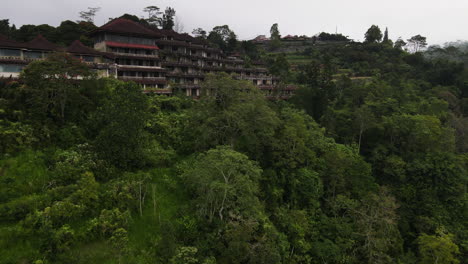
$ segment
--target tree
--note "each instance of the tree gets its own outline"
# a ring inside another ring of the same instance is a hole
[[[404,48],[402,47],[405,47],[407,43],[400,37],[399,37],[397,41],[395,43],[394,47],[401,50],[402,49]]]
[[[89,79],[94,77],[94,75],[89,67],[71,55],[58,53],[49,56],[46,60],[33,62],[28,65],[21,74],[20,77],[25,83],[25,87],[30,99],[29,103],[31,107],[31,113],[37,116],[41,116],[44,118],[50,118],[65,122],[69,106],[72,105],[78,106],[80,100],[86,100],[80,93],[80,88],[81,82],[77,82],[79,79],[84,80]]]
[[[93,129],[97,135],[95,136],[94,145],[99,157],[107,161],[114,166],[127,169],[136,168],[146,165],[148,159],[147,150],[151,147],[147,132],[144,130],[148,119],[148,98],[141,92],[141,88],[137,85],[133,83],[126,83],[116,82],[115,84],[111,84],[113,91],[109,98],[105,102],[92,119]]]
[[[447,233],[443,229],[439,228],[435,235],[431,235],[423,234],[419,236],[418,241],[420,256],[420,264],[457,264],[461,262],[455,257],[459,252],[459,248],[453,241],[454,237],[453,234]]]
[[[278,25],[276,22],[275,24],[273,24],[270,30],[271,37],[271,41],[270,43],[271,49],[275,50],[281,46],[281,38],[279,30]]]
[[[290,74],[290,70],[291,66],[288,61],[285,54],[283,53],[279,53],[281,54],[276,54],[268,58],[268,68],[270,73],[275,76],[280,76],[283,81],[287,80]]]
[[[87,22],[92,23],[94,22],[94,18],[97,12],[100,11],[101,8],[99,7],[88,7],[88,11],[82,11],[79,13],[80,17],[82,20]]]
[[[257,45],[250,41],[242,41],[240,44],[240,48],[245,55],[252,61],[253,60],[258,60],[260,57],[260,51]]]
[[[170,260],[170,264],[195,264],[199,263],[199,262],[196,256],[198,252],[198,249],[194,247],[181,247],[177,249],[176,254]]]
[[[421,51],[421,49],[425,48],[427,45],[426,37],[424,37],[420,35],[416,35],[407,40],[408,41],[408,45],[411,49],[413,52],[417,52]]]
[[[279,40],[281,36],[280,37],[279,27],[278,29],[278,24],[276,23],[272,25],[270,29],[271,39],[274,40]]]
[[[365,42],[368,43],[376,43],[381,41],[382,39],[382,33],[379,27],[375,25],[372,25],[367,31],[365,34]]]
[[[386,187],[380,187],[379,193],[372,193],[362,200],[361,205],[356,209],[351,210],[357,224],[358,230],[358,234],[363,238],[363,246],[360,248],[367,259],[369,264],[386,263],[392,263],[391,253],[399,250],[400,235],[398,229],[398,217],[397,212],[398,206],[395,198],[391,195]]]
[[[176,13],[176,12],[173,8],[169,7],[167,7],[163,15],[162,22],[162,28],[166,30],[172,30],[175,24],[174,17]]]
[[[263,94],[252,84],[248,82],[235,80],[230,76],[224,73],[216,75],[208,75],[202,87],[202,97],[200,102],[190,115],[191,133],[187,135],[191,138],[186,141],[192,142],[194,150],[206,150],[214,147],[218,145],[231,145],[234,149],[249,153],[253,158],[265,154],[264,148],[272,139],[278,120],[274,112],[268,105]]]
[[[373,114],[370,110],[367,105],[364,105],[356,110],[355,113],[355,124],[357,127],[359,132],[358,133],[359,137],[358,142],[358,153],[359,153],[361,149],[362,137],[364,132],[373,126],[375,122],[375,118]]]
[[[56,42],[60,36],[57,33],[55,28],[49,25],[44,24],[42,25],[37,25],[39,26],[31,25],[24,25],[19,28],[15,33],[15,39],[21,41],[29,41],[33,39],[38,35],[40,34],[50,41]]]
[[[160,16],[164,13],[162,12],[161,12],[159,7],[155,6],[148,6],[143,9],[144,12],[148,13],[148,17],[146,20],[149,24],[153,25],[158,26],[162,25],[162,19]]]
[[[195,37],[205,39],[207,38],[207,32],[201,28],[197,28],[193,30],[192,33]]]
[[[228,25],[224,25],[222,26],[215,26],[211,32],[209,34],[207,38],[209,41],[216,45],[225,52],[229,52],[234,50],[237,44],[237,37],[235,33],[230,29]]]
[[[301,66],[300,71],[297,77],[299,83],[305,86],[298,90],[292,100],[297,105],[303,109],[316,120],[319,120],[325,112],[330,102],[334,100],[336,95],[336,91],[335,84],[332,80],[332,76],[334,73],[334,67],[331,61],[327,61],[323,64],[317,61],[313,61],[308,64]]]
[[[60,26],[57,27],[55,31],[58,38],[58,43],[63,44],[67,46],[71,44],[74,41],[78,39],[86,45],[91,46],[93,42],[86,34],[96,28],[94,24],[87,22],[81,21],[83,22],[76,23],[67,19],[66,21],[61,22]]]
[[[382,40],[382,43],[387,44],[392,44],[392,42],[388,37],[388,28],[386,27],[385,29],[384,36]]]
[[[14,25],[10,27],[9,20],[10,19],[1,19],[0,22],[0,35],[4,35],[8,37],[11,37],[14,32],[16,28]]]
[[[259,205],[259,201],[257,197],[258,191],[258,181],[262,171],[258,165],[253,161],[249,160],[248,157],[225,146],[221,146],[198,155],[193,164],[187,164],[183,171],[182,178],[189,188],[193,197],[194,205],[199,216],[210,223],[217,219],[221,221],[228,221],[229,218],[242,218],[254,215]]]
[[[237,35],[232,31],[231,31],[227,40],[227,51],[230,52],[234,52],[237,48],[238,44]]]

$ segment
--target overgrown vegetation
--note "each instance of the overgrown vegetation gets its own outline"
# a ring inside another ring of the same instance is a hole
[[[201,99],[196,101],[183,97],[145,96],[136,85],[111,79],[97,79],[83,65],[62,53],[30,64],[21,75],[22,82],[0,83],[0,247],[1,263],[338,263],[461,263],[468,258],[467,206],[468,132],[468,74],[462,62],[420,53],[410,54],[388,43],[369,42],[325,47],[313,47],[302,55],[309,61],[298,67],[290,67],[285,55],[271,56],[271,71],[301,88],[290,101],[267,101],[258,89],[249,83],[235,80],[225,74],[207,76]],[[85,79],[78,82],[68,78],[50,78],[79,75]]]

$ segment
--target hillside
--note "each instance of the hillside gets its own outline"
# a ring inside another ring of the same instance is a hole
[[[290,100],[270,100],[250,81],[237,80],[227,73],[207,74],[201,86],[201,96],[195,100],[184,95],[164,96],[143,93],[140,85],[111,78],[101,78],[83,61],[63,53],[53,53],[46,58],[33,61],[21,71],[19,80],[0,80],[0,263],[169,263],[173,264],[284,263],[396,263],[464,263],[468,257],[467,183],[468,179],[468,71],[464,61],[440,54],[461,54],[466,51],[456,46],[410,52],[382,37],[343,45],[311,45],[300,51],[274,53],[247,42],[234,41],[228,26],[214,28],[205,38],[226,53],[238,53],[248,65],[263,61],[271,74],[280,78],[282,86],[293,85],[299,88]],[[57,43],[70,43],[69,37],[51,33]],[[15,38],[25,36],[9,28]],[[73,36],[84,39],[78,30]]]

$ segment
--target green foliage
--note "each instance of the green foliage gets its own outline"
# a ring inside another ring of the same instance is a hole
[[[70,105],[77,106],[85,99],[79,94],[80,86],[77,82],[78,79],[88,79],[93,77],[93,75],[88,67],[77,59],[70,55],[62,54],[55,54],[48,57],[46,60],[33,62],[26,67],[21,74],[20,78],[24,81],[26,93],[29,98],[30,112],[35,117],[45,121],[49,118],[56,122],[64,122],[68,116]],[[70,115],[74,115],[73,111]]]
[[[208,76],[202,88],[203,95],[199,103],[195,105],[195,109],[190,114],[190,122],[189,126],[191,130],[185,142],[193,144],[192,150],[206,150],[221,145],[229,145],[235,148],[259,157],[263,154],[262,150],[268,142],[270,142],[274,134],[274,130],[277,125],[278,120],[274,112],[268,105],[262,94],[251,83],[236,81],[226,74],[212,76]]]
[[[382,32],[378,26],[374,25],[372,25],[367,31],[364,37],[365,37],[365,42],[369,43],[373,43],[380,42],[382,39]]]
[[[199,263],[198,258],[197,260],[196,255],[198,251],[198,249],[193,247],[182,247],[177,250],[176,254],[170,261],[171,264],[195,264]]]
[[[167,7],[163,15],[162,22],[162,29],[168,30],[172,30],[175,24],[174,19],[176,11],[172,8],[171,7]]]
[[[317,42],[304,52],[271,55],[266,59],[272,73],[301,88],[290,101],[267,101],[261,91],[248,82],[237,81],[227,74],[207,75],[200,99],[143,95],[138,85],[105,78],[95,80],[87,67],[64,55],[54,55],[46,60],[30,64],[22,74],[23,82],[0,83],[0,254],[4,263],[348,263],[461,263],[467,256],[467,138],[468,74],[463,63],[466,50],[459,45],[410,54],[402,50],[404,43],[398,41],[393,48],[386,29],[383,44],[381,31],[374,25],[366,35],[366,43]],[[0,31],[25,41],[40,31],[56,42],[65,44],[94,28],[93,23],[64,21],[59,27],[25,25],[19,30],[0,20]],[[249,42],[239,42],[228,26],[215,27],[208,38],[228,52],[245,51],[250,65],[262,56],[262,49]],[[151,6],[147,21],[131,15],[125,16],[148,26],[158,26],[159,7]],[[343,35],[326,36],[342,40]]]
[[[281,45],[281,36],[279,30],[278,24],[276,23],[271,26],[270,31],[271,36],[270,37],[270,44],[269,42],[270,48],[271,50],[275,50],[279,48]]]
[[[367,31],[365,34],[365,42],[369,43],[373,43],[380,42],[382,39],[382,33],[379,27],[375,25],[372,25]]]
[[[148,134],[145,130],[148,118],[147,110],[149,106],[148,99],[137,85],[129,83],[125,84],[121,83],[117,83],[111,89],[113,90],[111,95],[103,104],[91,121],[96,127],[93,128],[96,134],[93,144],[99,157],[107,161],[114,166],[122,168],[134,168],[143,166],[149,162],[148,154],[153,146]]]
[[[407,44],[411,49],[414,52],[419,52],[419,51],[427,46],[426,37],[424,37],[420,35],[416,35],[407,40],[408,44]]]
[[[215,26],[209,33],[207,39],[209,41],[215,45],[223,51],[229,53],[229,52],[233,52],[237,47],[238,43],[236,34],[230,29],[228,25],[224,25],[222,26]]]
[[[202,219],[212,222],[216,219],[224,221],[228,218],[240,218],[252,216],[259,205],[257,198],[258,192],[258,180],[262,170],[253,162],[248,160],[248,157],[227,147],[218,147],[198,156],[195,160],[193,164],[188,165],[181,176],[191,190],[193,195],[194,207]]]
[[[348,37],[344,36],[341,34],[334,34],[323,32],[321,32],[318,36],[319,40],[322,41],[349,41]]]
[[[447,233],[442,230],[443,229],[438,229],[435,235],[431,235],[423,234],[418,238],[419,251],[421,256],[421,259],[419,263],[424,264],[434,263],[449,264],[457,264],[461,262],[455,257],[459,253],[459,249],[457,245],[453,242],[453,234]]]

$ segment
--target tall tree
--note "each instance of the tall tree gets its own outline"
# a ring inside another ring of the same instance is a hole
[[[439,227],[435,235],[431,235],[423,234],[419,236],[418,241],[420,256],[420,263],[424,264],[428,263],[449,264],[456,264],[460,263],[456,256],[459,252],[459,247],[453,242],[454,238],[453,234],[448,233]]]
[[[0,21],[0,34],[3,35],[10,37],[11,37],[12,34],[14,30],[13,31],[14,24],[11,28],[10,26],[9,19],[3,19],[1,20]]]
[[[70,105],[76,104],[79,100],[84,100],[83,96],[79,93],[81,82],[76,82],[80,79],[87,79],[94,76],[88,66],[82,63],[77,59],[70,55],[64,54],[55,54],[42,61],[37,61],[30,64],[25,68],[20,77],[24,81],[26,90],[29,94],[31,108],[32,114],[65,122]]]
[[[94,18],[97,12],[100,11],[101,8],[99,7],[88,7],[88,10],[86,11],[82,11],[79,13],[80,17],[82,20],[87,22],[94,23]]]
[[[148,135],[145,130],[148,118],[148,97],[142,93],[141,88],[137,85],[133,83],[125,83],[117,82],[109,84],[113,90],[110,97],[105,101],[103,105],[92,119],[93,129],[97,134],[94,141],[94,145],[99,157],[117,167],[128,169],[139,167],[146,165],[147,159],[147,149],[150,148]]]
[[[265,154],[262,150],[271,140],[278,122],[276,115],[268,106],[263,94],[255,87],[250,83],[234,80],[228,74],[221,74],[217,75],[208,75],[205,82],[202,87],[203,96],[197,108],[191,114],[190,126],[192,126],[189,142],[193,142],[195,149],[204,150],[220,145],[228,145],[233,146],[236,150],[240,150],[244,153],[249,153],[252,157]]]
[[[161,14],[162,16],[163,12],[161,12],[159,7],[155,6],[148,6],[143,9],[144,12],[148,13],[148,17],[146,20],[149,24],[153,25],[158,26],[162,25],[162,21]]]
[[[174,18],[176,13],[175,9],[170,7],[167,7],[163,15],[162,24],[162,28],[168,30],[172,30],[175,24]]]
[[[365,42],[368,43],[376,43],[381,41],[382,39],[382,33],[379,27],[375,25],[372,25],[367,31],[365,34]]]
[[[270,31],[271,39],[270,46],[272,50],[279,48],[281,45],[281,36],[279,30],[278,24],[276,23],[271,26]]]
[[[197,28],[193,30],[192,33],[195,37],[205,39],[207,38],[207,32],[201,28]]]
[[[227,40],[227,51],[229,52],[233,52],[237,49],[238,45],[237,35],[232,31],[231,31]]]
[[[404,48],[402,47],[405,47],[407,43],[400,37],[397,41],[395,41],[394,47],[401,50],[402,49]]]
[[[416,35],[407,40],[408,41],[408,45],[413,52],[417,52],[421,51],[421,49],[425,48],[427,45],[426,37],[424,37],[418,34],[419,35]]]
[[[242,218],[248,216],[254,215],[260,204],[257,197],[258,191],[258,183],[261,173],[260,167],[246,156],[227,147],[218,147],[199,155],[194,164],[190,164],[185,170],[182,177],[191,189],[197,211],[201,218],[210,222],[216,219],[226,222],[229,217]]]
[[[388,32],[388,28],[386,27],[383,38],[382,42],[383,41],[385,43],[387,43],[389,40]]]
[[[215,26],[211,32],[209,34],[207,38],[209,41],[216,45],[225,52],[228,52],[233,50],[233,49],[237,44],[237,37],[235,33],[230,29],[228,25],[225,25],[221,26]]]
[[[277,23],[276,23],[272,25],[270,29],[271,40],[278,40],[280,39],[280,35],[279,28]]]

